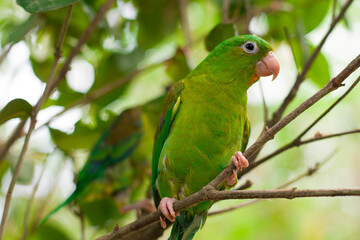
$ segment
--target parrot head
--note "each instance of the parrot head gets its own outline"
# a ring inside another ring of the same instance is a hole
[[[268,76],[273,75],[273,81],[279,73],[280,66],[275,54],[274,54],[270,45],[266,41],[259,37],[252,35],[243,35],[241,36],[236,36],[226,40],[217,46],[208,56],[204,61],[205,65],[208,65],[208,73],[212,75],[216,81],[226,82],[241,81],[248,88],[262,76]]]

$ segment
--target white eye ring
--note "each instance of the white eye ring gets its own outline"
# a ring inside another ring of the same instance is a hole
[[[240,47],[247,53],[252,54],[256,54],[258,52],[258,48],[256,43],[254,42],[249,41],[245,43]]]

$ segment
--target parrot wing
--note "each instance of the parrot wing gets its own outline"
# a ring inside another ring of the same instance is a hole
[[[156,188],[156,181],[158,173],[158,168],[159,158],[164,144],[168,136],[173,122],[179,109],[181,102],[181,92],[184,88],[184,81],[179,81],[173,85],[168,94],[165,100],[163,111],[161,117],[155,136],[152,165],[152,185],[154,201],[157,207],[160,202],[161,198]]]
[[[246,118],[244,126],[242,142],[242,147],[241,151],[243,152],[245,151],[249,140],[251,129],[248,115],[246,115]]]

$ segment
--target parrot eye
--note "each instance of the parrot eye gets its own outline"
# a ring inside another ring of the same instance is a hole
[[[254,54],[258,52],[258,48],[256,44],[256,43],[248,41],[249,42],[247,42],[241,46],[242,48],[245,52],[250,54]]]

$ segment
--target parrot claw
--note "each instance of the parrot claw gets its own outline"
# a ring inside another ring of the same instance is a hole
[[[236,184],[237,180],[237,171],[241,171],[243,167],[244,168],[249,166],[249,162],[248,161],[240,151],[239,150],[236,154],[231,157],[230,164],[232,161],[235,167],[237,168],[233,171],[232,175],[227,178],[227,185],[231,186]]]
[[[165,197],[161,199],[158,209],[161,211],[164,216],[163,218],[161,215],[160,219],[160,223],[161,225],[165,230],[166,226],[166,219],[167,219],[172,222],[174,222],[177,215],[178,217],[180,213],[176,213],[173,208],[173,205],[176,200],[175,198],[171,198]]]

